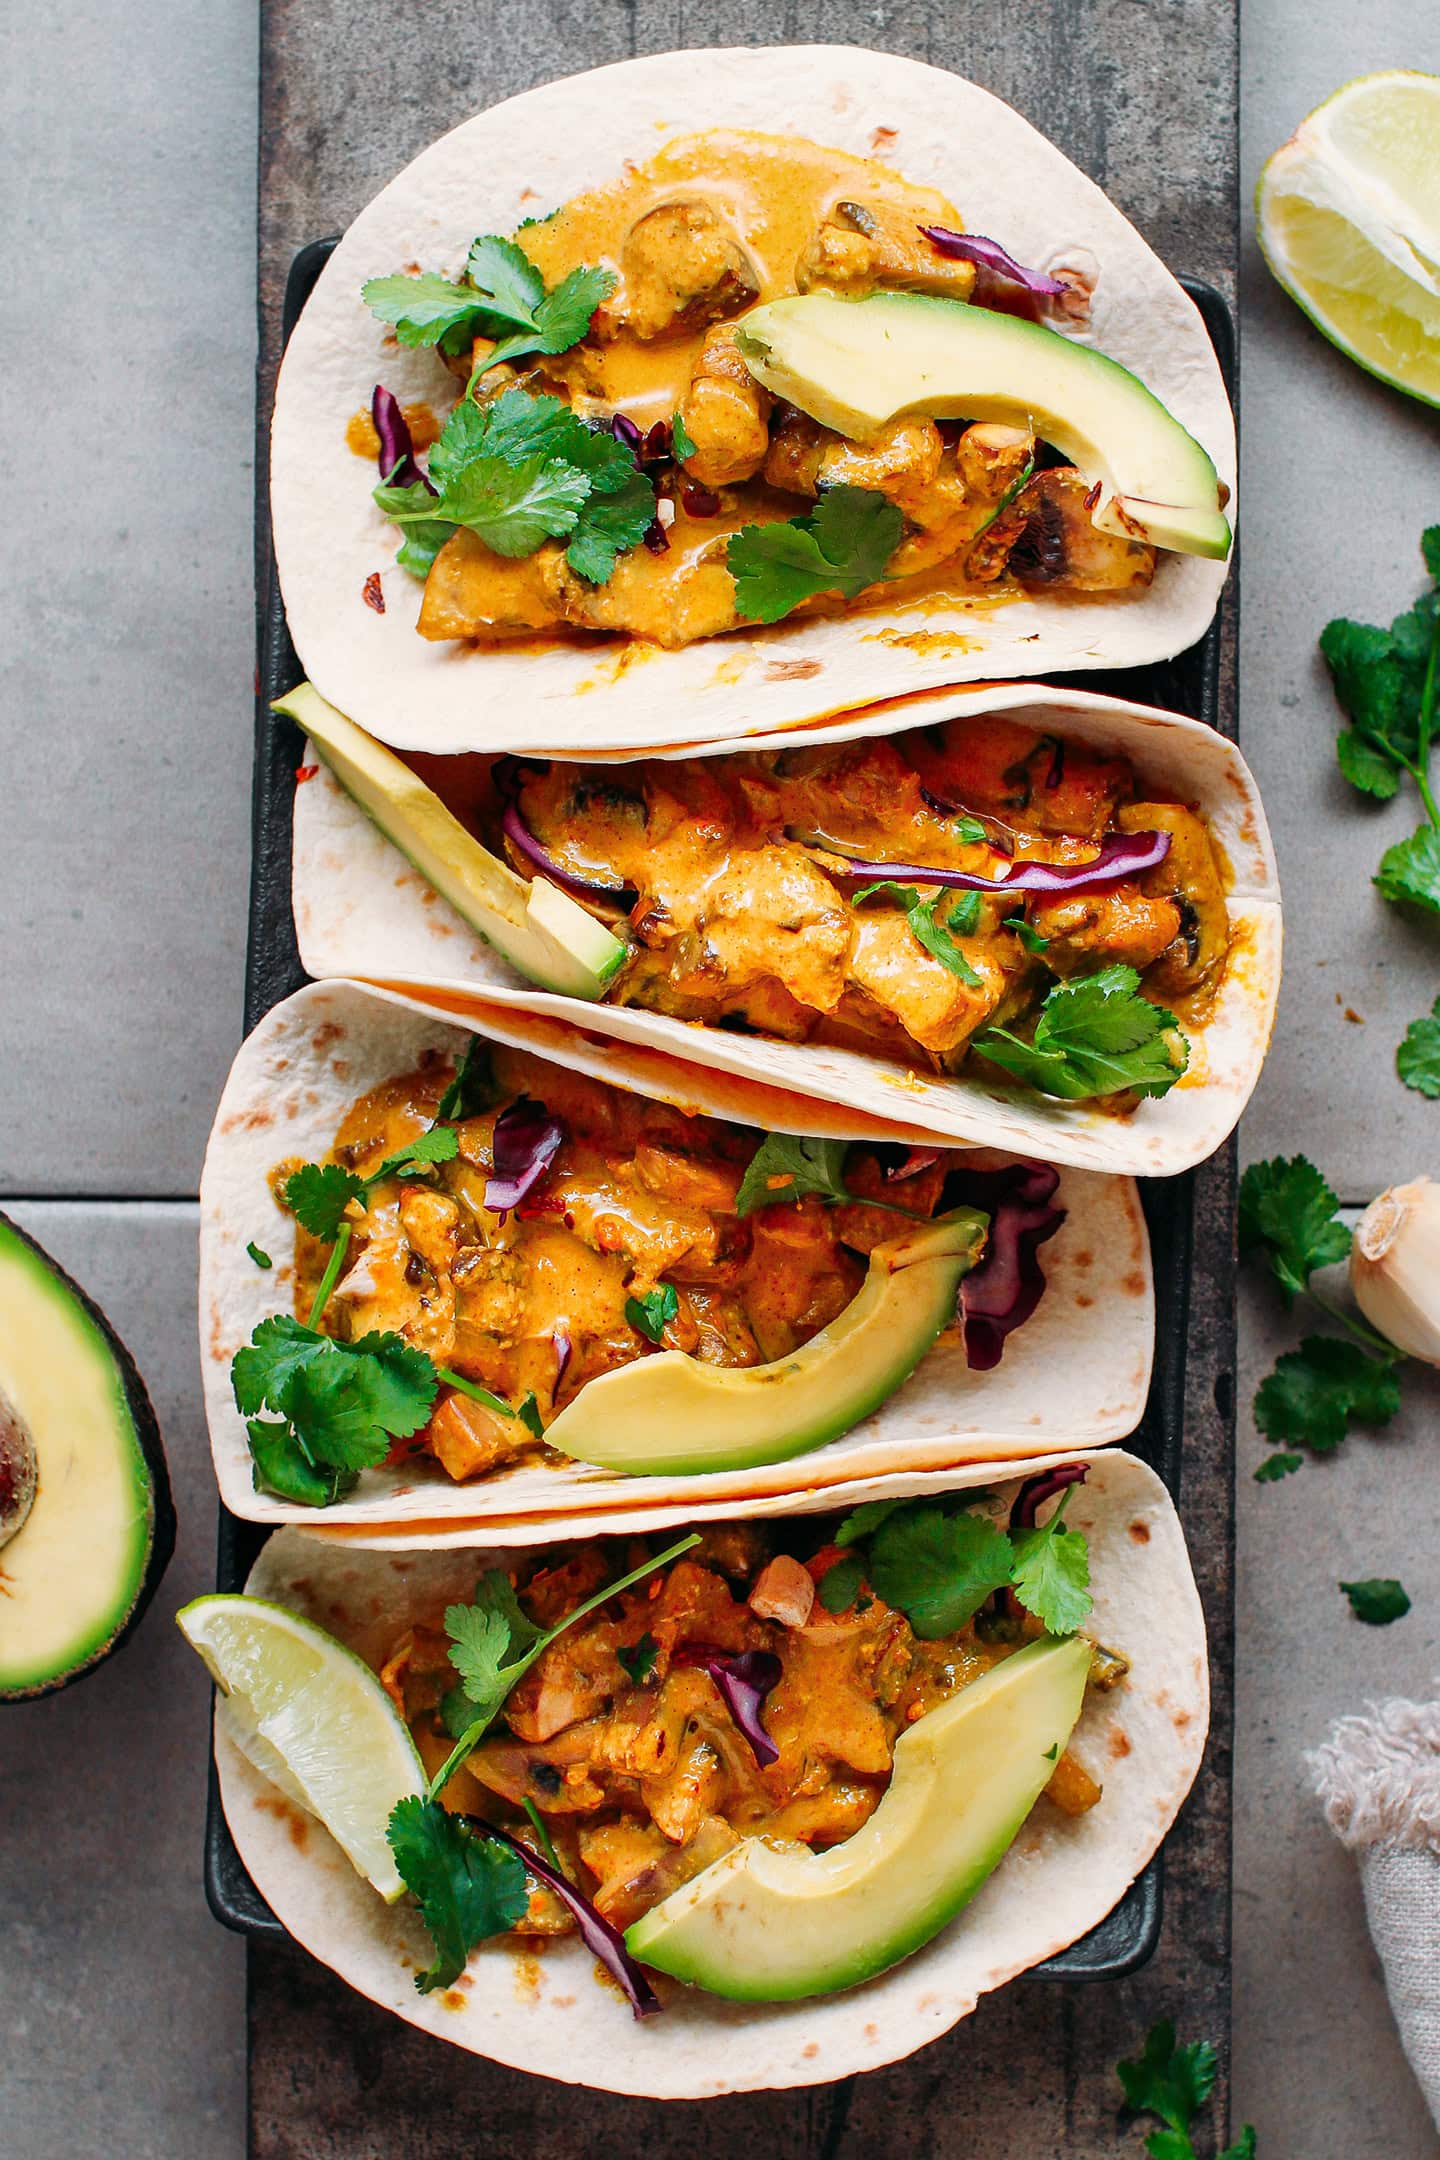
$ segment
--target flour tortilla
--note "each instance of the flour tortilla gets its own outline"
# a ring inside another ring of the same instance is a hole
[[[972,2012],[980,1997],[1075,1941],[1103,1919],[1156,1851],[1195,1779],[1208,1722],[1208,1676],[1203,1619],[1179,1522],[1164,1486],[1146,1465],[1117,1450],[1093,1459],[1089,1483],[1077,1489],[1066,1519],[1089,1538],[1095,1610],[1086,1630],[1133,1661],[1126,1684],[1089,1698],[1073,1742],[1077,1757],[1106,1788],[1094,1810],[1070,1820],[1042,1799],[998,1870],[967,1909],[930,1944],[880,1978],[843,1994],[784,2005],[730,2003],[659,1979],[665,2014],[638,2025],[613,1991],[596,1984],[593,1958],[572,1938],[549,1946],[541,1957],[495,1943],[473,1953],[462,1987],[422,1998],[412,1976],[430,1957],[422,1925],[408,1906],[386,1907],[319,1825],[284,1802],[229,1741],[221,1702],[215,1745],[224,1808],[243,1863],[289,1933],[358,1992],[440,2038],[502,2063],[572,2084],[669,2100],[817,2084],[904,2058]],[[478,1572],[500,1555],[476,1551],[390,1556],[354,1552],[323,1535],[281,1531],[265,1546],[247,1588],[311,1615],[377,1666],[412,1617],[432,1618],[448,1597],[471,1595]],[[948,1490],[993,1483],[991,1474],[972,1470],[945,1479]],[[811,1513],[831,1504],[822,1496],[803,1503]]]
[[[615,175],[625,159],[648,159],[668,138],[723,126],[797,135],[885,163],[908,180],[946,192],[972,231],[994,236],[1024,263],[1096,273],[1091,322],[1074,334],[1135,372],[1206,449],[1232,493],[1236,482],[1234,423],[1214,352],[1196,308],[1153,252],[1094,184],[1013,110],[975,84],[912,60],[846,46],[691,51],[637,59],[546,85],[473,118],[432,145],[360,213],[339,244],[293,334],[278,381],[272,436],[271,497],[276,555],[291,631],[306,671],[323,695],[371,733],[394,745],[441,752],[481,749],[576,755],[728,739],[819,722],[818,736],[842,731],[846,714],[875,701],[945,683],[1155,662],[1194,644],[1211,620],[1227,573],[1225,564],[1162,552],[1151,589],[1128,599],[1078,595],[961,603],[896,622],[878,611],[847,619],[804,620],[667,652],[627,640],[520,652],[424,641],[416,632],[422,585],[395,566],[396,533],[370,501],[376,474],[345,445],[345,425],[381,381],[401,399],[448,411],[458,386],[437,356],[390,345],[359,295],[363,280],[411,265],[458,275],[476,233],[504,231]],[[384,615],[361,597],[378,573]]]
[[[319,770],[296,792],[292,872],[294,910],[302,961],[314,977],[366,977],[427,1011],[450,1014],[564,1057],[581,1037],[613,1078],[631,1080],[626,1062],[653,1052],[692,1063],[694,1100],[707,1107],[724,1074],[810,1099],[810,1120],[826,1105],[846,1116],[858,1111],[949,1145],[984,1145],[1083,1167],[1135,1175],[1169,1175],[1211,1154],[1231,1133],[1258,1079],[1273,1025],[1281,962],[1281,894],[1259,789],[1236,747],[1199,721],[1092,693],[1023,684],[988,687],[987,710],[1128,756],[1145,783],[1192,804],[1204,815],[1231,868],[1229,904],[1236,935],[1225,983],[1206,1023],[1190,1026],[1191,1067],[1169,1094],[1119,1118],[1094,1103],[1066,1103],[983,1078],[917,1073],[865,1052],[782,1042],[625,1007],[561,997],[528,983],[436,894],[340,787],[311,745],[304,760]],[[937,724],[966,708],[964,693],[935,692],[851,720],[851,737]]]
[[[997,1369],[972,1374],[958,1340],[946,1338],[888,1403],[841,1439],[785,1463],[741,1471],[634,1478],[567,1462],[532,1461],[478,1482],[458,1485],[428,1459],[365,1472],[355,1493],[325,1512],[322,1520],[388,1539],[398,1526],[424,1541],[484,1538],[492,1518],[538,1520],[548,1535],[606,1509],[644,1509],[648,1526],[684,1522],[700,1511],[733,1513],[737,1501],[825,1488],[843,1492],[860,1480],[984,1460],[1074,1451],[1123,1438],[1136,1428],[1148,1392],[1155,1322],[1147,1234],[1137,1191],[1129,1181],[1066,1171],[1056,1198],[1069,1217],[1043,1251],[1048,1288],[1034,1317],[1012,1337]],[[217,1112],[201,1182],[200,1327],[204,1395],[221,1495],[234,1514],[262,1522],[316,1521],[315,1511],[254,1492],[245,1424],[232,1399],[231,1357],[266,1315],[292,1309],[294,1224],[271,1198],[267,1175],[281,1160],[324,1158],[348,1104],[388,1075],[406,1072],[432,1046],[458,1058],[468,1035],[348,983],[310,985],[274,1010],[242,1046]],[[678,1068],[666,1087],[652,1065],[646,1091],[692,1108],[687,1071]],[[259,1270],[245,1250],[251,1240],[273,1256],[273,1269]]]

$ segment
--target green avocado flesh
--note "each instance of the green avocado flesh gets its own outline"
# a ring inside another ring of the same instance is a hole
[[[1007,1659],[906,1730],[895,1744],[892,1780],[875,1813],[854,1836],[825,1852],[750,1837],[630,1926],[626,1948],[647,1965],[716,1994],[741,2000],[780,2001],[838,1991],[881,1973],[926,1943],[966,1905],[1001,1861],[1051,1776],[1081,1711],[1091,1653],[1088,1639],[1039,1640]]]
[[[963,1207],[873,1250],[865,1282],[839,1317],[786,1359],[746,1368],[708,1365],[675,1350],[641,1358],[589,1382],[545,1432],[546,1443],[579,1461],[639,1475],[704,1473],[779,1462],[824,1444],[856,1426],[900,1387],[955,1316],[959,1283],[981,1256],[989,1217]]]
[[[880,293],[856,302],[819,295],[789,297],[759,307],[741,321],[736,340],[751,372],[771,391],[838,433],[864,442],[902,412],[1026,427],[1060,450],[1103,495],[1093,521],[1103,530],[1142,536],[1158,547],[1224,560],[1232,534],[1219,505],[1218,473],[1207,453],[1133,374],[1101,353],[1041,325],[962,302],[915,294]]]
[[[531,981],[555,993],[594,1002],[599,1000],[628,956],[627,947],[562,889],[541,876],[525,881],[482,845],[403,761],[352,723],[306,682],[275,702],[274,709],[298,721],[340,784],[385,835],[455,910]]]
[[[158,1446],[148,1401],[115,1352],[98,1315],[38,1249],[0,1216],[0,1395],[32,1439],[37,1470],[33,1505],[15,1533],[0,1548],[0,1701],[37,1694],[75,1677],[108,1652],[163,1571],[173,1534],[167,1488],[158,1498],[148,1449]]]

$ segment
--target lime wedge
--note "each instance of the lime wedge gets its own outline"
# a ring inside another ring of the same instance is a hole
[[[289,1798],[321,1821],[360,1873],[389,1901],[401,1896],[405,1888],[386,1841],[386,1824],[397,1801],[425,1790],[424,1771],[408,1730],[373,1671],[329,1633],[282,1606],[246,1596],[216,1594],[195,1599],[176,1615],[182,1631],[204,1661],[223,1696],[219,1711],[226,1731],[249,1760]]]
[[[1309,115],[1264,167],[1256,194],[1259,241],[1271,271],[1326,337],[1366,370],[1415,398],[1440,405],[1440,75],[1391,70],[1354,79]]]

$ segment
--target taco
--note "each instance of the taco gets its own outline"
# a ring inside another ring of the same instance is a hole
[[[1080,692],[992,687],[988,712],[953,711],[954,693],[935,693],[865,718],[844,741],[615,762],[402,757],[369,739],[304,685],[281,704],[312,732],[295,804],[293,892],[301,955],[313,975],[365,975],[453,1012],[513,1007],[883,1118],[898,1115],[931,1136],[1130,1172],[1170,1173],[1203,1158],[1231,1131],[1259,1074],[1278,992],[1281,911],[1263,805],[1239,752],[1202,723]]]
[[[1101,1922],[1158,1847],[1191,1785],[1204,1747],[1209,1696],[1202,1616],[1176,1512],[1154,1472],[1119,1451],[1087,1458],[893,1482],[889,1499],[843,1517],[816,1495],[687,1538],[592,1537],[535,1550],[457,1550],[392,1558],[286,1528],[268,1540],[242,1598],[201,1598],[179,1618],[221,1683],[215,1742],[225,1814],[255,1885],[293,1936],[355,1989],[419,2027],[484,2056],[567,2082],[669,2099],[823,2082],[904,2057],[972,2011],[980,1998]]]
[[[420,750],[590,753],[822,725],[879,699],[998,676],[1150,663],[1191,645],[1209,624],[1224,579],[1235,468],[1233,422],[1215,355],[1196,309],[1132,227],[1054,147],[1000,101],[949,73],[890,55],[825,47],[694,52],[639,59],[539,88],[472,119],[424,151],[351,224],[303,311],[279,373],[272,436],[271,493],[276,559],[294,643],[319,690],[377,738]]]
[[[1133,1185],[1012,1158],[761,1130],[685,1110],[683,1068],[660,1101],[384,1002],[351,984],[313,985],[274,1010],[243,1047],[221,1101],[201,1183],[201,1316],[207,1410],[222,1496],[237,1514],[267,1521],[312,1517],[431,1540],[493,1518],[577,1519],[634,1503],[656,1523],[807,1485],[854,1487],[877,1475],[1103,1443],[1134,1429],[1149,1385],[1153,1316],[1145,1226]]]

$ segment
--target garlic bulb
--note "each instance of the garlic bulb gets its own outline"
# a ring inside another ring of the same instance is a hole
[[[1431,1365],[1440,1365],[1440,1189],[1426,1176],[1386,1190],[1369,1205],[1354,1232],[1349,1265],[1349,1284],[1366,1319],[1401,1350]]]

